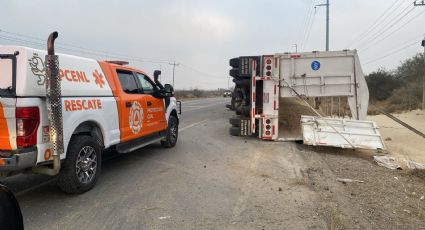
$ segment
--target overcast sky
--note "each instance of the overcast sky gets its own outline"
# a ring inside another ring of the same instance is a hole
[[[39,48],[40,38],[45,39],[50,32],[56,30],[60,33],[58,43],[67,49],[57,49],[61,52],[99,59],[114,59],[98,53],[105,52],[112,56],[124,56],[133,58],[130,64],[151,74],[155,68],[163,71],[162,82],[172,82],[172,67],[167,61],[175,61],[181,64],[176,67],[175,84],[176,89],[201,88],[205,89],[228,88],[228,59],[236,56],[247,55],[273,54],[279,52],[295,52],[294,44],[304,51],[325,50],[325,7],[313,8],[314,4],[324,3],[325,0],[213,0],[208,1],[190,0],[159,1],[127,0],[114,1],[104,0],[70,0],[66,1],[54,0],[0,0],[0,14],[2,18],[0,25],[0,44],[16,44]],[[364,71],[368,73],[382,67],[390,70],[394,68],[403,60],[423,50],[419,42],[425,34],[425,6],[413,8],[413,0],[330,0],[330,50],[358,49]],[[370,32],[366,32],[385,11],[394,13],[380,18],[384,21]],[[385,31],[385,25],[391,29]],[[310,18],[312,23],[305,22]],[[401,52],[393,53],[401,48]],[[392,11],[386,11],[392,6]],[[79,47],[87,48],[82,51]],[[389,57],[381,58],[392,53]],[[398,15],[401,20],[396,20]]]

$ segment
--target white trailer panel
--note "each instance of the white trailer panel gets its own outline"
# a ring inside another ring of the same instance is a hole
[[[280,97],[285,98],[289,98],[296,97],[294,90],[299,94],[308,97],[326,97],[347,96],[352,115],[355,119],[360,120],[366,119],[369,99],[369,94],[367,86],[356,50],[350,51],[345,51],[315,52],[294,54],[288,53],[275,55],[279,58],[279,78],[281,87],[280,90]]]
[[[304,144],[316,146],[329,146],[345,148],[376,149],[385,149],[385,147],[377,126],[374,121],[362,121],[347,119],[324,118],[312,116],[301,116],[301,124]]]

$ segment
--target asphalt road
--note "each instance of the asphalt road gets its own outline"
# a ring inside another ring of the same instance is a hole
[[[228,135],[228,119],[232,113],[225,108],[226,98],[214,98],[183,102],[179,140],[175,148],[165,150],[158,143],[128,154],[106,156],[103,163],[102,174],[94,189],[82,195],[69,195],[62,193],[56,185],[54,178],[30,174],[20,175],[2,180],[15,191],[23,213],[26,229],[323,229],[327,226],[324,220],[315,212],[316,195],[314,191],[306,186],[297,186],[305,184],[301,169],[304,162],[297,153],[296,144],[265,142],[252,138],[232,137]]]

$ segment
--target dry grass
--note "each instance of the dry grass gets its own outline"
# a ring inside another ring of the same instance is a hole
[[[218,97],[222,97],[225,90],[221,89],[217,90],[205,90],[195,89],[192,89],[188,90],[176,90],[175,93],[175,97],[178,99],[184,99],[201,98]]]
[[[326,218],[327,225],[329,230],[340,230],[344,229],[339,213],[335,207],[331,207]]]

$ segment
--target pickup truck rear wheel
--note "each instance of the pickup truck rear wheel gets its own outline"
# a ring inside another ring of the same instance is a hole
[[[178,121],[176,117],[174,116],[170,116],[168,122],[167,132],[166,135],[165,140],[162,140],[161,143],[162,146],[168,148],[174,147],[176,145],[178,137]]]
[[[86,192],[93,188],[96,183],[101,171],[101,147],[96,139],[90,136],[82,135],[77,135],[72,137],[68,147],[66,159],[62,165],[62,169],[58,177],[58,185],[64,192],[72,194],[78,194]]]

